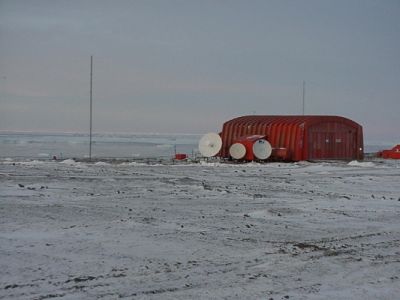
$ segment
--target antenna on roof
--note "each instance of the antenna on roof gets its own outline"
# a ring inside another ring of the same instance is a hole
[[[305,113],[305,84],[306,84],[304,80],[303,81],[302,97],[302,115],[306,114]]]
[[[89,160],[91,160],[92,152],[92,97],[93,75],[93,56],[91,56],[90,65],[90,123],[89,142]]]

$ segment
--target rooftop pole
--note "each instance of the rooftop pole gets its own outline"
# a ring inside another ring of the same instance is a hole
[[[93,92],[92,94],[93,80],[93,56],[91,56],[90,65],[90,124],[89,143],[89,160],[91,160],[92,154],[92,98]]]
[[[305,113],[305,82],[303,79],[303,83],[302,96],[302,115],[306,114]]]

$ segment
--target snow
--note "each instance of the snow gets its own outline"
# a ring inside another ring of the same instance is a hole
[[[74,165],[79,164],[79,163],[72,159],[67,159],[60,162],[60,163],[68,165]]]
[[[16,162],[16,164],[28,166],[34,166],[41,165],[45,163],[44,161],[36,160],[32,160],[30,161],[26,161]]]
[[[56,161],[12,161],[0,161],[0,299],[125,299],[291,299],[397,299],[400,288],[400,161],[315,163],[231,164],[212,162],[151,165],[137,162],[116,164],[107,162],[85,163],[72,160]]]
[[[375,166],[373,162],[362,162],[356,161],[352,161],[347,164],[350,166],[367,167],[373,167]]]
[[[97,162],[93,165],[100,166],[107,166],[111,164],[104,162],[100,161],[98,162]]]
[[[138,162],[137,162],[133,161],[135,162],[124,163],[126,162],[119,164],[119,166],[148,166],[149,164]]]
[[[60,162],[60,164],[62,164],[73,167],[81,168],[85,168],[88,167],[84,164],[80,162],[76,161],[73,159],[66,159]]]

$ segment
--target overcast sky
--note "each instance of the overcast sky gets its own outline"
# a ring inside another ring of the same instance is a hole
[[[400,1],[337,0],[293,1],[280,0],[274,1],[171,0],[116,1],[0,0],[0,130],[61,131],[84,132],[88,130],[89,102],[90,56],[94,55],[94,132],[122,132],[201,133],[220,130],[224,121],[240,115],[257,114],[302,114],[302,81],[306,82],[306,114],[324,114],[345,116],[363,124],[366,139],[400,141]]]

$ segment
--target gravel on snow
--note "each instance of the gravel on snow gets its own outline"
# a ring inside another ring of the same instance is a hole
[[[227,164],[213,163],[170,165],[127,164],[29,161],[19,162],[5,160],[0,163],[0,299],[211,299],[396,299],[400,291],[400,162],[388,161],[340,163],[315,163]]]

